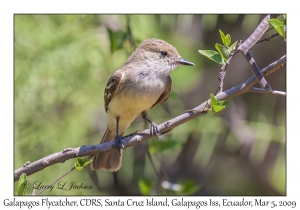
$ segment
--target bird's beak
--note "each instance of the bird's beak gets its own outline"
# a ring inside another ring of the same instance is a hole
[[[193,66],[195,66],[195,64],[189,61],[182,58],[178,58],[177,60],[176,58],[176,63],[179,64]]]

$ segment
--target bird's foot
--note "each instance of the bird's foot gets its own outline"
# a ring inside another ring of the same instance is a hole
[[[154,135],[158,138],[159,135],[160,137],[161,133],[158,128],[157,124],[153,122],[151,122],[150,135]]]
[[[125,148],[122,142],[122,136],[118,135],[117,134],[114,145],[112,147],[116,149],[119,155],[121,156],[121,149],[125,150]]]

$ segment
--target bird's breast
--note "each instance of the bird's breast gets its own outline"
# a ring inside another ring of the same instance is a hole
[[[152,95],[156,96],[158,95],[160,96],[162,92],[166,89],[167,82],[168,72],[162,70],[154,66],[153,65],[151,70],[147,69],[148,70],[142,69],[136,71],[132,71],[124,77],[124,82],[122,82],[122,87],[119,88],[123,90],[130,93],[134,95],[138,94],[139,95],[146,95],[150,96]]]
[[[167,86],[167,80],[163,77],[150,72],[144,71],[137,71],[130,75],[125,75],[121,83],[117,92],[113,97],[110,102],[108,106],[108,119],[107,123],[109,127],[113,127],[115,123],[115,117],[120,115],[120,127],[123,127],[120,130],[126,129],[130,124],[141,112],[149,110],[157,101],[161,95],[165,90]]]
[[[150,80],[140,79],[136,79],[138,80],[122,83],[117,94],[114,96],[109,105],[109,108],[113,109],[116,102],[116,107],[124,113],[125,112],[131,114],[140,114],[142,111],[150,109],[152,105],[156,103],[158,99],[165,90],[167,85],[163,81],[156,79]]]

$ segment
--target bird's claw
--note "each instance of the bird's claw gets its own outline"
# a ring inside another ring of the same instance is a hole
[[[121,140],[122,140],[122,137],[119,135],[118,135],[115,140],[115,145],[114,143],[112,147],[115,148],[119,155],[121,156],[121,149],[125,150],[124,144],[123,144]]]
[[[161,132],[160,132],[156,123],[152,122],[151,125],[150,131],[150,135],[155,135],[158,139],[158,136],[162,135],[161,134]]]

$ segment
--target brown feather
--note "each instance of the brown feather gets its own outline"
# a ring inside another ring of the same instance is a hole
[[[104,95],[104,96],[105,107],[106,113],[109,105],[109,103],[119,88],[121,83],[121,81],[123,77],[124,72],[123,72],[119,69],[112,74],[108,80],[108,81],[105,88]]]

